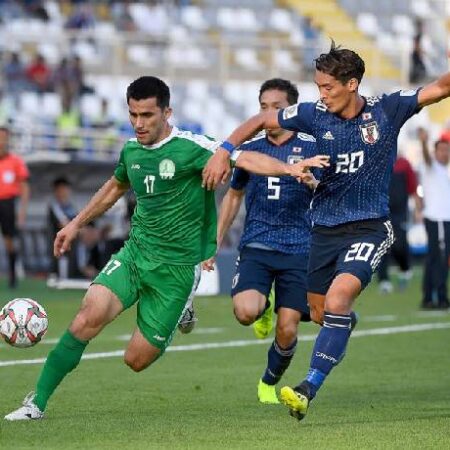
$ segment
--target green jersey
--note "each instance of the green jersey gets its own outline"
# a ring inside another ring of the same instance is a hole
[[[217,219],[214,192],[202,188],[202,170],[219,144],[210,138],[173,128],[171,134],[165,139],[153,145],[143,146],[135,138],[128,141],[122,149],[119,162],[113,174],[119,182],[130,184],[136,196],[137,203],[132,219],[132,225],[128,243],[136,247],[140,254],[153,261],[177,265],[185,265],[196,264],[214,255],[216,251],[216,237]]]

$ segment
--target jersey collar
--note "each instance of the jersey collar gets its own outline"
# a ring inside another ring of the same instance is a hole
[[[160,148],[171,140],[178,135],[179,131],[179,130],[176,126],[172,126],[172,129],[169,135],[164,139],[155,144],[149,145],[142,145],[141,143],[142,147],[143,147],[150,150],[154,150]]]

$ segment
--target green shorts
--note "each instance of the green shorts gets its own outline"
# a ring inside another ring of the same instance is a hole
[[[198,283],[199,273],[195,265],[172,265],[165,263],[149,261],[140,256],[138,251],[128,244],[112,257],[92,283],[103,285],[116,294],[126,310],[137,302],[137,325],[144,337],[154,346],[160,349],[162,354],[170,343],[175,332],[187,301]]]

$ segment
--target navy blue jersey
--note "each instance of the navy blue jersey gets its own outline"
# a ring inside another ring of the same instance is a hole
[[[397,152],[397,138],[401,127],[409,118],[420,110],[418,103],[418,90],[397,92],[379,97],[364,98],[365,106],[357,117],[347,120],[328,112],[323,102],[309,103],[302,103],[280,110],[278,119],[282,128],[305,132],[316,137],[317,153],[330,156],[330,166],[323,171],[320,183],[314,194],[311,217],[314,224],[332,226],[354,221],[385,217],[389,215],[389,187],[391,175]]]
[[[237,190],[246,189],[245,199],[246,215],[244,230],[239,247],[241,249],[249,244],[261,244],[274,250],[290,254],[305,254],[309,252],[311,224],[308,212],[312,198],[312,190],[305,185],[297,182],[295,178],[289,176],[275,177],[261,176],[249,173],[242,169],[235,168],[231,182],[231,187]],[[302,133],[293,135],[288,141],[278,146],[269,141],[265,135],[256,138],[241,145],[240,149],[260,152],[288,163],[293,163],[316,155],[316,143],[312,136]]]

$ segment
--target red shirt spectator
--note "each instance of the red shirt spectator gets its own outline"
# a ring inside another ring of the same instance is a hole
[[[41,55],[37,55],[34,61],[27,67],[26,71],[26,75],[33,89],[37,90],[39,92],[45,92],[49,91],[51,87],[50,83],[51,77],[51,69],[47,64],[45,60]]]

